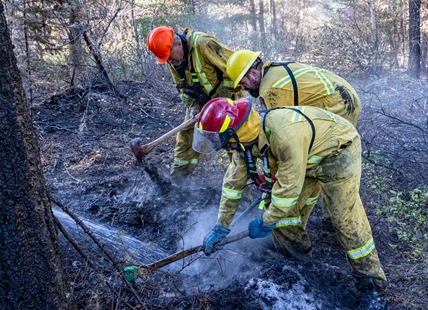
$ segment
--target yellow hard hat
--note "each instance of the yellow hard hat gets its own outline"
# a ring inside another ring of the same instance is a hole
[[[236,88],[241,80],[261,53],[261,51],[257,52],[253,52],[249,50],[239,50],[231,55],[227,61],[226,70],[227,74],[232,80],[234,84],[234,88]]]

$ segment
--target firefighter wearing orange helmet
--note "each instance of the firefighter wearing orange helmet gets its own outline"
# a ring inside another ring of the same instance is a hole
[[[175,33],[171,27],[163,26],[154,29],[148,34],[147,43],[149,49],[157,59],[159,63],[167,63],[177,89],[186,108],[185,120],[193,118],[210,99],[218,97],[225,97],[236,99],[244,96],[245,92],[235,87],[226,72],[226,62],[233,52],[215,37],[201,32],[194,32],[188,28],[181,34]],[[193,129],[192,125],[177,134],[174,156],[174,162],[171,168],[171,180],[176,184],[183,182],[185,178],[193,172],[203,155],[192,150]]]
[[[255,52],[248,50],[240,50],[231,55],[227,63],[227,72],[234,82],[234,86],[240,85],[243,90],[247,90],[252,96],[260,98],[260,103],[269,109],[284,106],[313,106],[327,110],[341,116],[349,121],[356,127],[361,109],[361,102],[355,90],[347,81],[327,70],[296,62],[273,62],[269,61],[263,62],[260,57],[261,51]],[[317,202],[321,188],[308,179],[305,183],[299,202],[313,208]],[[275,245],[282,252],[287,252],[287,237],[290,232],[302,229],[302,227],[291,225],[280,230],[276,230],[274,234]],[[332,227],[327,211],[323,205],[322,220],[323,226]]]
[[[388,286],[388,282],[380,264],[371,229],[359,195],[361,168],[361,146],[360,137],[355,128],[349,121],[324,109],[306,106],[285,107],[263,111],[258,114],[251,106],[250,101],[244,98],[234,101],[224,98],[217,98],[208,102],[202,110],[195,127],[193,148],[202,152],[223,149],[233,150],[237,155],[228,167],[224,177],[217,224],[204,239],[204,251],[207,256],[217,250],[216,246],[230,231],[229,227],[236,212],[242,196],[243,189],[251,175],[252,166],[257,158],[262,159],[265,175],[276,175],[277,181],[271,184],[271,197],[262,216],[248,225],[250,238],[262,238],[283,227],[302,224],[307,221],[310,213],[305,205],[299,205],[298,200],[304,185],[305,179],[310,179],[321,187],[325,205],[332,220],[332,225],[345,252],[358,288],[362,293],[359,309],[388,309],[385,294]],[[289,234],[291,248],[305,264],[312,260],[311,243],[307,234]]]

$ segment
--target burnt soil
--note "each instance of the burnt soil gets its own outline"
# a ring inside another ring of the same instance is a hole
[[[78,217],[133,237],[156,250],[160,257],[145,255],[146,249],[137,250],[150,262],[189,247],[201,244],[204,236],[216,224],[216,214],[221,192],[221,180],[227,164],[227,157],[222,154],[206,155],[192,176],[180,188],[172,185],[169,178],[169,168],[173,158],[174,136],[153,149],[141,162],[137,162],[128,145],[132,138],[141,137],[145,143],[152,141],[181,123],[184,118],[184,106],[169,83],[155,89],[133,82],[124,82],[117,86],[128,98],[120,99],[106,89],[93,89],[88,93],[80,89],[68,90],[35,104],[33,110],[35,128],[38,135],[44,173],[51,195],[65,205]],[[113,304],[120,304],[116,309],[254,309],[353,309],[357,306],[359,293],[354,286],[350,270],[334,232],[316,220],[321,210],[317,205],[308,228],[313,245],[313,266],[306,267],[276,252],[269,237],[257,240],[247,238],[228,245],[222,250],[208,257],[200,253],[193,256],[191,261],[181,262],[163,268],[159,271],[139,271],[139,278],[131,283],[143,302],[142,306],[125,286],[102,252],[71,225],[69,232],[99,270],[95,272],[59,232],[65,263],[75,301],[79,309],[113,309]],[[398,241],[388,231],[385,220],[376,218],[372,209],[367,211],[382,264],[388,277],[393,276],[394,266],[403,262],[404,254],[390,256],[388,242]],[[406,290],[407,281],[412,281],[410,273],[401,277],[402,283],[392,283],[388,298],[392,309],[423,309],[427,303],[414,301],[422,298],[421,292]],[[127,249],[126,243],[120,250],[111,250],[121,267],[141,263]],[[257,207],[230,235],[246,229],[247,223],[261,214]],[[239,212],[250,204],[258,192],[248,187]],[[113,289],[106,287],[105,282],[110,282]]]

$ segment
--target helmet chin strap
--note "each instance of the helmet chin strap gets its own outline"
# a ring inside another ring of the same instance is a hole
[[[233,136],[233,137],[237,142],[238,146],[240,150],[241,151],[246,152],[247,148],[241,143],[235,131],[232,136]]]
[[[264,146],[260,151],[263,157],[263,174],[261,177],[257,171],[256,160],[254,157],[253,159],[252,148],[253,144],[246,146],[242,143],[240,141],[236,133],[237,132],[233,132],[231,137],[232,137],[236,140],[239,149],[237,150],[244,159],[245,164],[247,171],[247,177],[253,180],[252,184],[256,184],[259,191],[263,192],[265,195],[271,192],[273,184],[272,178],[273,178],[272,174],[270,170],[267,152],[268,147]]]

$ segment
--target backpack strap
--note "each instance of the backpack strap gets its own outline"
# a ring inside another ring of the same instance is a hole
[[[291,70],[287,65],[294,62],[272,62],[269,67],[265,67],[263,75],[264,77],[271,66],[283,66],[287,72],[290,77],[292,83],[294,96],[294,105],[297,106],[299,105],[298,96],[298,91],[296,78]]]

